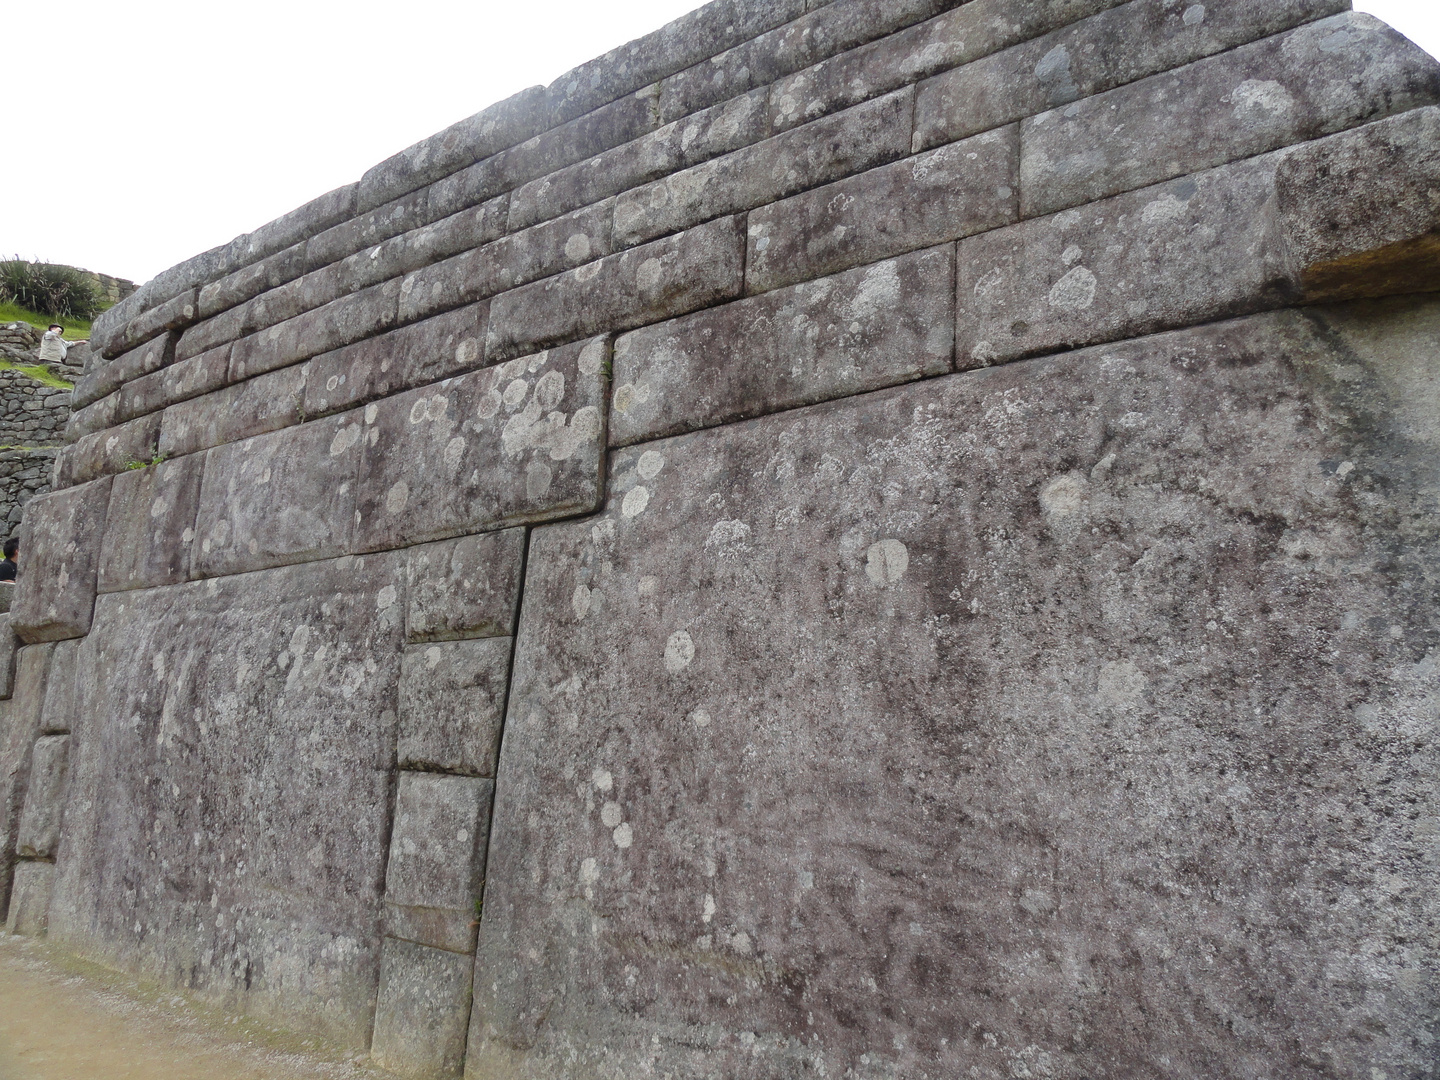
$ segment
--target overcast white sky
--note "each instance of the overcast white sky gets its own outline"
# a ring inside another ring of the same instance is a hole
[[[9,106],[0,176],[0,254],[67,263],[140,281],[179,261],[255,227],[329,189],[348,183],[388,155],[526,86],[549,82],[565,71],[701,5],[697,0],[410,0],[404,3],[304,0],[132,0],[128,3],[52,0],[49,4],[17,3],[6,14]],[[1383,18],[1440,56],[1440,4],[1435,0],[1357,0],[1355,7]]]

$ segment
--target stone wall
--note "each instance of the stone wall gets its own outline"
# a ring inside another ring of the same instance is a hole
[[[1425,1077],[1440,1071],[1436,752],[1440,416],[1440,65],[1342,0],[773,0],[719,0],[652,35],[463,121],[285,217],[165,272],[100,318],[51,491],[26,515],[26,566],[9,619],[0,797],[10,927],[240,1011],[368,1049],[379,1065],[412,1077]]]

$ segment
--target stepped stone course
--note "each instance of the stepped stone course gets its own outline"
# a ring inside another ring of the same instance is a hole
[[[0,890],[17,931],[239,1011],[338,1040],[404,1077],[1261,1077],[1440,1076],[1436,739],[1440,629],[1440,63],[1343,0],[717,0],[652,35],[458,123],[280,219],[165,272],[101,316],[50,491],[27,509],[24,571],[0,641]]]

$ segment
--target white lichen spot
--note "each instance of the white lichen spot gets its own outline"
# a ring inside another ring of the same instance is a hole
[[[439,646],[432,645],[425,651],[425,660],[427,670],[433,670],[441,661],[443,654]]]
[[[601,822],[608,828],[612,829],[621,824],[623,820],[623,812],[619,804],[613,801],[608,801],[601,808]]]
[[[711,715],[704,708],[696,708],[690,715],[691,721],[699,728],[704,728],[709,726],[712,721]]]
[[[748,955],[752,952],[753,946],[750,936],[745,931],[740,931],[733,935],[730,940],[731,947],[738,953],[742,955]]]
[[[908,549],[901,541],[894,539],[885,539],[875,543],[867,550],[866,575],[877,588],[886,588],[899,582],[908,569]]]
[[[1185,214],[1188,204],[1172,194],[1168,193],[1148,203],[1141,212],[1141,221],[1147,226],[1153,227],[1178,220]]]
[[[622,515],[627,518],[633,518],[644,512],[649,502],[649,493],[647,488],[638,485],[626,493],[622,501]]]
[[[647,481],[652,480],[662,471],[666,463],[666,458],[660,452],[653,450],[648,450],[641,455],[637,465],[637,471],[642,478]]]
[[[1294,98],[1278,81],[1250,79],[1242,82],[1231,93],[1234,118],[1241,123],[1250,125],[1267,123],[1276,118],[1287,116],[1294,111],[1296,103]]]
[[[633,840],[633,831],[631,826],[628,822],[621,824],[613,830],[612,837],[616,846],[623,850],[632,846]]]
[[[639,291],[643,293],[651,293],[658,289],[663,282],[664,274],[663,265],[660,259],[652,257],[641,263],[636,272],[636,284]]]
[[[581,862],[579,875],[582,885],[589,886],[594,884],[599,880],[600,872],[596,858],[586,858]]]
[[[408,484],[403,479],[395,483],[388,491],[386,496],[385,505],[387,512],[394,514],[403,512],[408,502]]]
[[[640,578],[637,583],[637,592],[642,597],[646,597],[654,595],[658,588],[658,578],[652,575],[645,575]]]
[[[162,516],[168,509],[168,502],[164,496],[158,496],[152,503],[150,510],[150,517],[153,519]]]
[[[366,424],[370,425],[374,423],[378,416],[378,406],[372,402],[365,408],[364,419]]]
[[[1194,4],[1187,8],[1181,18],[1185,26],[1196,26],[1203,23],[1207,13],[1205,5],[1201,4]]]
[[[1061,260],[1065,265],[1070,266],[1083,257],[1083,250],[1077,245],[1072,244],[1064,250],[1061,256]]]
[[[502,397],[499,391],[493,388],[485,393],[481,398],[477,408],[477,416],[483,420],[492,418],[497,414],[502,404]]]
[[[589,237],[583,233],[575,233],[568,238],[564,246],[565,255],[571,262],[581,262],[588,258],[591,252],[592,245]]]
[[[577,620],[583,620],[590,611],[591,603],[591,591],[585,584],[581,583],[576,586],[572,595],[572,608]]]
[[[1076,266],[1054,284],[1050,291],[1048,299],[1051,306],[1060,310],[1074,313],[1085,310],[1092,306],[1096,295],[1097,279],[1091,271],[1083,266]]]
[[[595,788],[600,792],[605,793],[611,791],[613,787],[613,775],[607,770],[597,766],[592,772],[591,781]]]
[[[534,393],[535,400],[542,410],[549,411],[556,409],[562,400],[565,388],[565,378],[561,372],[553,370],[541,376],[536,385]]]
[[[460,342],[456,350],[455,359],[460,366],[470,366],[480,359],[480,346],[478,340],[471,338],[467,338]]]
[[[393,606],[397,601],[398,597],[397,588],[393,585],[386,585],[380,589],[377,595],[377,610],[384,611]]]
[[[508,384],[502,394],[502,401],[506,408],[513,410],[517,408],[524,402],[529,389],[528,379],[516,378]]]
[[[1096,694],[1101,703],[1119,709],[1131,709],[1137,707],[1148,684],[1148,679],[1131,660],[1109,661],[1102,666],[1098,676]]]
[[[736,519],[726,519],[717,522],[712,528],[704,544],[704,549],[719,558],[736,558],[750,551],[751,530],[746,522]]]
[[[605,349],[605,343],[603,339],[590,342],[583,347],[577,362],[579,373],[589,376],[598,375],[603,365]]]
[[[527,497],[534,502],[538,502],[546,496],[553,481],[553,470],[545,463],[536,461],[529,464],[526,469],[526,487]]]
[[[448,442],[443,453],[443,462],[447,469],[453,470],[459,466],[466,447],[466,441],[463,437],[457,436]]]
[[[703,899],[702,904],[702,921],[708,924],[717,912],[717,908],[713,896],[706,894]]]
[[[680,630],[671,634],[667,640],[664,656],[665,669],[672,674],[676,674],[688,667],[693,660],[695,653],[694,641],[688,631]]]

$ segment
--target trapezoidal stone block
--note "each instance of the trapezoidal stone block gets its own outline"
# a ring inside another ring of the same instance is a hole
[[[191,578],[196,524],[206,460],[206,454],[193,454],[122,473],[113,480],[97,577],[97,590],[102,593],[172,584]]]
[[[466,1032],[470,1010],[473,963],[472,957],[392,938],[385,938],[371,1049],[372,1060],[389,1072],[416,1080],[460,1077],[464,1061]]]
[[[518,528],[411,547],[407,550],[408,584],[407,628],[410,642],[482,637],[511,636],[518,607],[526,544],[526,529]]]
[[[306,415],[305,404],[307,365],[297,365],[235,384],[166,408],[159,419],[158,452],[168,458],[193,454],[224,443],[233,442],[302,422]]]
[[[53,642],[19,648],[17,656],[14,695],[0,704],[0,899],[5,895],[11,881],[11,870],[14,863],[20,819],[23,813],[31,756],[35,742],[42,732],[42,720],[50,658],[56,647]]]
[[[512,641],[509,636],[417,644],[407,648],[402,660],[398,715],[399,719],[398,764],[403,769],[422,769],[494,778],[500,739]]]
[[[0,616],[0,699],[9,699],[15,687],[16,665],[16,655],[19,643],[11,626],[11,616],[7,613]]]
[[[6,920],[6,931],[11,934],[32,937],[42,937],[46,935],[49,908],[52,894],[56,868],[52,862],[25,860],[16,864]]]
[[[59,841],[63,816],[69,735],[53,735],[40,738],[33,748],[23,813],[20,819],[16,845],[18,854],[24,857],[54,858]]]
[[[20,539],[26,565],[18,577],[10,614],[12,627],[20,640],[29,643],[85,636],[89,629],[95,600],[97,571],[112,479],[107,477],[76,487],[35,497],[27,505]]]

